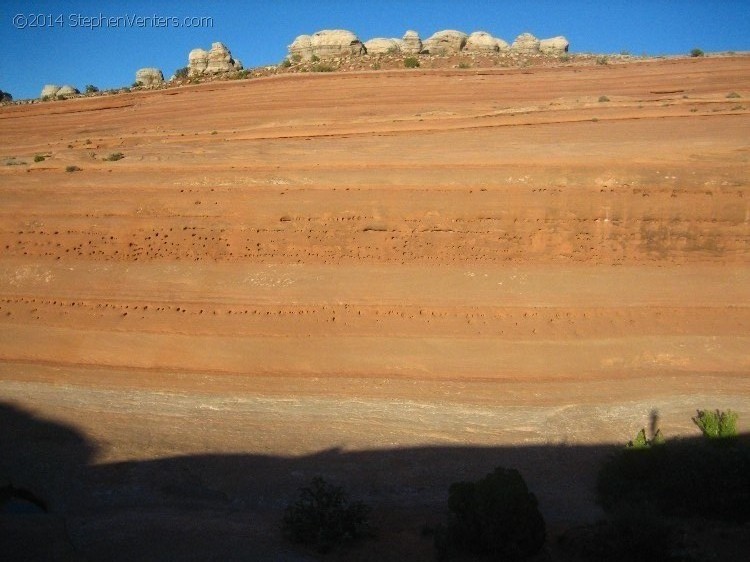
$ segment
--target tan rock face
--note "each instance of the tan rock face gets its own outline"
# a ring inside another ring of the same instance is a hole
[[[364,45],[355,34],[347,30],[322,30],[310,35],[299,35],[288,48],[290,57],[298,56],[303,60],[310,60],[314,55],[320,59],[363,54],[367,52]]]
[[[464,47],[468,37],[466,33],[454,30],[444,30],[435,33],[424,42],[422,52],[434,55],[442,55],[455,54],[461,51]]]
[[[401,42],[401,49],[403,53],[408,54],[418,54],[422,51],[423,45],[418,33],[412,30],[408,30],[404,35]]]
[[[354,33],[346,30],[322,30],[312,35],[310,41],[313,54],[321,58],[329,58],[338,56],[357,55],[366,53],[364,46]]]
[[[164,82],[164,77],[162,71],[157,68],[143,68],[136,71],[135,81],[146,87],[156,86]]]
[[[569,47],[569,41],[563,36],[559,36],[547,39],[542,39],[540,42],[540,51],[545,54],[559,55],[567,52]]]
[[[209,74],[217,74],[242,69],[241,63],[233,58],[230,50],[222,42],[214,42],[209,52],[202,49],[195,49],[190,52],[188,66],[190,76]]]
[[[51,97],[55,97],[60,89],[60,85],[48,84],[43,86],[40,94],[40,98]]]
[[[519,54],[530,55],[540,53],[540,41],[536,37],[529,33],[523,33],[516,38],[511,47],[511,50]]]
[[[374,38],[365,42],[364,44],[367,54],[379,54],[396,53],[401,51],[401,40],[390,38]]]
[[[42,98],[47,97],[70,96],[79,94],[81,92],[76,88],[69,85],[60,86],[54,85],[45,85],[42,90],[40,97]]]
[[[499,49],[498,40],[488,33],[483,31],[476,31],[469,35],[465,45],[464,50],[469,52],[488,53],[497,52]]]
[[[311,35],[299,35],[288,47],[290,58],[298,58],[301,60],[310,60],[312,56]]]

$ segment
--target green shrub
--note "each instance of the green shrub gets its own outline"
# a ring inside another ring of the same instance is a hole
[[[325,63],[318,63],[320,64],[316,64],[311,68],[315,72],[332,72],[336,70],[331,64]]]
[[[471,65],[469,63],[465,62],[461,62],[458,64],[458,68],[461,69],[466,69],[471,68]]]
[[[89,94],[91,93],[95,93],[99,92],[99,88],[91,84],[89,84],[85,86],[85,93]]]
[[[609,62],[608,57],[604,56],[599,56],[598,58],[597,56],[596,63],[598,65],[607,65]]]
[[[603,95],[598,98],[599,103],[600,102],[608,102],[611,100],[605,95]]]
[[[281,62],[280,66],[283,68],[288,68],[292,66],[292,62],[287,58],[286,58]]]
[[[282,530],[287,539],[295,543],[314,546],[321,552],[326,552],[343,543],[355,541],[367,535],[368,531],[368,519],[370,507],[361,502],[351,502],[343,489],[329,484],[322,477],[317,477],[312,480],[311,485],[301,488],[299,499],[293,504],[287,507],[282,522]]]
[[[416,57],[406,57],[404,60],[404,64],[405,68],[416,68],[420,67],[420,62],[418,58]]]
[[[36,162],[36,163],[45,161],[46,157],[43,155],[38,154],[34,156],[34,162]]]
[[[628,506],[652,510],[663,515],[690,517],[698,516],[708,519],[742,521],[750,521],[750,447],[735,440],[726,441],[727,446],[715,446],[715,440],[703,439],[669,441],[657,447],[628,447],[616,453],[605,462],[599,472],[596,486],[598,503],[607,511],[613,512]]]
[[[122,159],[126,156],[121,152],[115,152],[104,158],[105,161],[117,161]]]
[[[75,165],[70,165],[65,168],[65,171],[69,173],[74,172],[81,171],[83,170],[79,167]]]
[[[665,443],[665,440],[660,430],[657,430],[652,439],[647,439],[645,429],[642,428],[637,435],[635,439],[629,442],[627,446],[629,448],[642,449],[651,447],[653,445],[660,445]]]
[[[189,73],[189,71],[188,67],[183,67],[178,69],[177,69],[174,74],[176,78],[181,79],[187,78]]]
[[[450,518],[447,526],[436,529],[435,542],[439,558],[443,560],[469,553],[489,556],[499,560],[523,560],[539,552],[544,544],[546,532],[545,522],[538,509],[536,497],[529,491],[523,478],[517,470],[500,467],[476,482],[456,482],[449,487],[449,500]]]
[[[731,93],[727,94],[726,98],[731,99],[741,98],[741,96],[736,92],[729,92]]]
[[[702,57],[704,56],[704,52],[700,49],[699,48],[695,48],[690,51],[690,56],[693,57]]]
[[[733,410],[721,411],[717,410],[713,411],[698,410],[696,417],[691,419],[701,431],[704,436],[710,439],[716,439],[733,438],[737,436],[737,431],[736,424],[738,416]]]
[[[132,88],[139,88],[143,86],[143,85],[140,81],[136,81],[132,83]]]
[[[295,63],[299,63],[302,59],[302,56],[298,53],[296,53],[291,56],[291,61]]]
[[[311,59],[310,59],[312,63],[320,62],[321,59],[316,55],[312,55]]]

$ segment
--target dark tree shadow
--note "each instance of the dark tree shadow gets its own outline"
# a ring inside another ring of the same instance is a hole
[[[154,460],[104,464],[94,464],[95,447],[73,428],[39,418],[19,408],[0,403],[0,482],[28,489],[48,505],[49,514],[0,514],[0,559],[7,560],[121,560],[312,560],[316,554],[297,551],[282,541],[279,524],[284,508],[297,497],[298,489],[317,475],[346,489],[352,498],[365,501],[373,507],[373,522],[379,539],[329,559],[366,560],[433,560],[432,540],[419,534],[424,525],[440,521],[445,515],[449,484],[458,480],[477,480],[498,466],[518,468],[537,497],[549,528],[594,520],[602,516],[594,501],[596,472],[616,446],[430,447],[359,451],[328,450],[298,458],[248,454],[226,455],[195,455]]]

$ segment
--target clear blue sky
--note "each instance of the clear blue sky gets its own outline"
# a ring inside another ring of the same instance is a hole
[[[286,47],[298,35],[323,29],[342,28],[352,30],[362,41],[375,37],[400,37],[408,28],[418,31],[423,39],[440,29],[457,29],[468,33],[481,29],[509,41],[526,30],[541,38],[564,35],[571,41],[571,52],[674,54],[685,53],[697,46],[705,51],[750,50],[750,0],[581,0],[577,1],[517,0],[455,1],[337,0],[194,1],[190,0],[154,2],[136,1],[0,1],[0,88],[18,99],[36,97],[45,83],[71,84],[81,89],[91,83],[103,89],[132,84],[137,69],[151,65],[162,69],[166,77],[187,64],[188,51],[199,46],[207,50],[213,41],[221,41],[248,67],[279,63],[286,54]],[[95,28],[83,18],[97,18],[101,15],[114,18],[159,17],[170,20],[157,26],[149,22]],[[183,23],[186,17],[211,18],[211,24],[195,28],[175,27],[172,22]],[[16,25],[25,23],[29,26],[21,30]]]

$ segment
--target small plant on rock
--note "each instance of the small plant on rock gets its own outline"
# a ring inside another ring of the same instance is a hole
[[[361,502],[352,502],[342,488],[329,484],[322,477],[315,477],[309,486],[301,488],[299,499],[293,504],[287,507],[282,522],[283,533],[291,542],[314,546],[320,552],[326,552],[341,544],[358,540],[367,535],[370,507]]]

